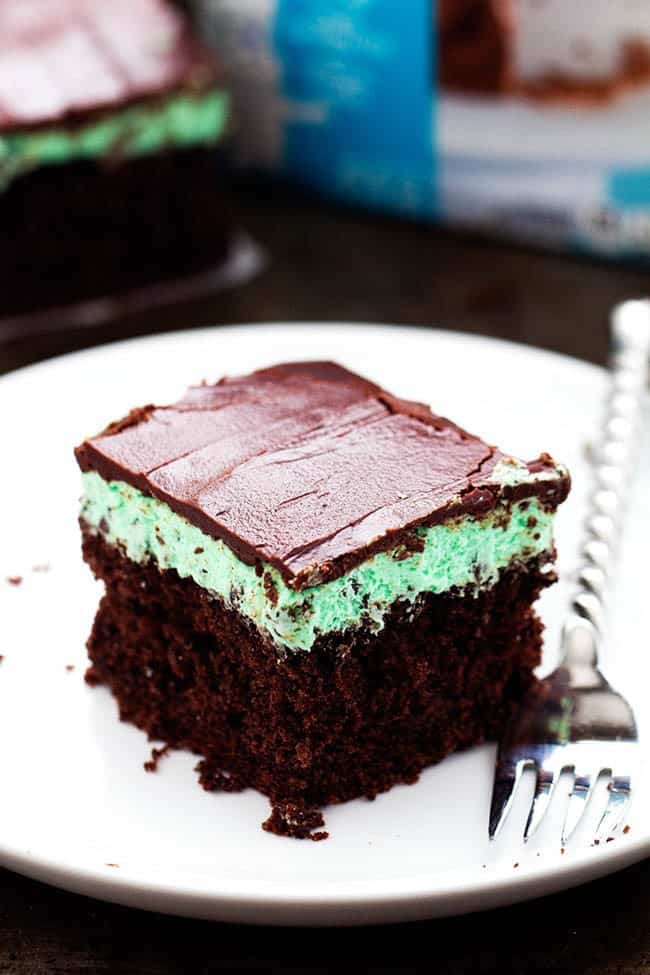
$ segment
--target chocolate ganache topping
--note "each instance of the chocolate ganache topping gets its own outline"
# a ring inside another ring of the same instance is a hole
[[[240,377],[190,388],[180,401],[168,407],[144,406],[75,449],[82,471],[94,470],[106,480],[123,481],[162,501],[211,536],[221,539],[247,564],[264,561],[276,566],[289,586],[298,590],[337,577],[375,553],[410,541],[413,528],[491,511],[498,502],[534,497],[553,510],[569,493],[569,475],[546,454],[526,465],[507,457],[421,404],[399,399],[334,363],[312,362],[281,365]],[[499,475],[504,467],[515,471],[513,478]]]
[[[114,106],[159,97],[172,91],[204,88],[216,79],[218,70],[212,56],[192,35],[188,23],[178,10],[162,0],[0,0],[0,132],[85,120],[91,115]]]

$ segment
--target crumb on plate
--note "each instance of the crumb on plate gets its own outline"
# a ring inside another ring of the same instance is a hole
[[[165,744],[162,748],[158,749],[154,747],[151,752],[151,758],[144,762],[144,769],[148,772],[157,772],[159,761],[167,755],[170,751],[170,746]]]

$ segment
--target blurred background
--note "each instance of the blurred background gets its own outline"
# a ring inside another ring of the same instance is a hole
[[[600,362],[605,359],[607,312],[618,299],[646,293],[650,252],[650,4],[645,0],[545,0],[410,0],[408,7],[388,0],[122,0],[3,0],[0,4],[0,371],[64,352],[137,334],[226,322],[330,320],[380,321],[466,330],[531,343]]]

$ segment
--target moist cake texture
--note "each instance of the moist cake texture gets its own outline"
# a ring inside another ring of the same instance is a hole
[[[529,464],[509,457],[419,404],[401,400],[333,363],[294,363],[192,389],[174,406],[140,408],[76,448],[84,486],[81,514],[85,558],[107,587],[89,642],[90,680],[110,685],[124,717],[171,744],[189,747],[203,756],[201,780],[209,788],[251,784],[268,794],[277,807],[269,827],[290,834],[314,817],[296,809],[378,792],[398,781],[412,781],[424,766],[498,731],[539,661],[541,628],[531,606],[539,591],[553,579],[553,515],[569,488],[568,473],[545,454]]]
[[[117,0],[109,3],[81,0],[4,0],[0,7],[0,257],[7,283],[0,300],[0,315],[109,294],[219,263],[226,251],[222,203],[218,195],[214,146],[224,137],[230,109],[221,71],[212,57],[193,36],[185,19],[164,0]],[[213,221],[209,244],[200,221]],[[196,208],[185,186],[196,186]]]

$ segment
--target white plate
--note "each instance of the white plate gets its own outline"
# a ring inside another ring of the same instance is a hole
[[[474,911],[565,888],[623,867],[650,852],[650,795],[641,784],[627,834],[604,846],[560,852],[557,836],[524,851],[516,839],[491,847],[485,835],[494,755],[491,745],[472,750],[425,772],[416,786],[395,788],[372,803],[356,801],[325,811],[331,839],[317,844],[269,836],[258,827],[268,813],[268,801],[252,790],[238,795],[208,794],[196,785],[195,758],[179,751],[161,762],[157,775],[142,771],[151,747],[140,731],[119,722],[109,692],[84,685],[84,645],[100,590],[80,561],[76,519],[78,479],[71,446],[138,403],[173,401],[188,383],[290,359],[333,357],[407,397],[421,399],[512,452],[531,457],[546,449],[570,464],[576,488],[557,519],[562,571],[572,568],[587,474],[584,448],[596,424],[605,375],[594,367],[533,349],[437,331],[380,327],[280,325],[208,329],[137,340],[79,353],[23,370],[0,380],[1,527],[0,534],[0,728],[0,862],[11,869],[72,890],[134,906],[205,918],[262,923],[321,924],[403,920]],[[644,642],[650,520],[644,515],[643,498],[650,489],[650,467],[647,451],[622,564],[626,582],[618,590],[611,627],[619,651],[606,670],[637,705],[642,725],[650,715],[647,697],[649,659]],[[543,612],[549,624],[545,665],[550,666],[566,587],[562,583],[544,597]],[[23,575],[22,585],[10,585],[5,577]],[[49,562],[49,572],[32,570]]]

